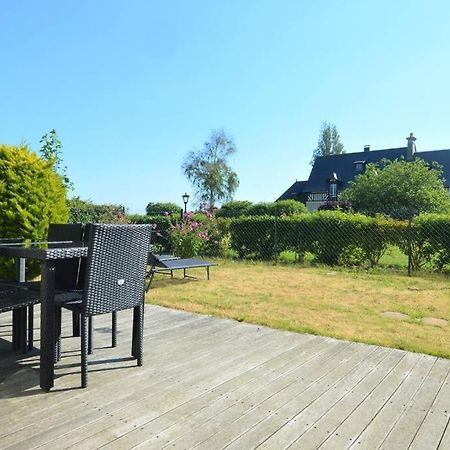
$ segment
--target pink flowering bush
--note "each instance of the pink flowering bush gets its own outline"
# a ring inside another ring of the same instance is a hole
[[[204,248],[206,243],[209,239],[208,231],[204,226],[202,222],[194,220],[191,213],[187,212],[185,215],[184,221],[171,226],[169,230],[169,234],[173,253],[177,256],[184,258],[188,258],[198,256]]]

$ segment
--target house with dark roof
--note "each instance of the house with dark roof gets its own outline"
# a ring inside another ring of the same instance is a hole
[[[367,145],[362,152],[350,153],[317,157],[307,181],[297,181],[276,200],[294,199],[306,204],[309,211],[313,211],[328,200],[338,200],[339,192],[345,189],[350,181],[363,172],[368,163],[378,163],[383,159],[395,160],[400,159],[411,160],[415,158],[420,158],[429,164],[435,162],[442,166],[444,183],[450,194],[450,149],[417,152],[415,143],[416,139],[411,132],[405,147],[373,150]]]

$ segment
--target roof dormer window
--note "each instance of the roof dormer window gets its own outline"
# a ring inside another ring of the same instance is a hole
[[[364,171],[365,161],[356,161],[354,162],[355,172],[360,173]]]
[[[337,197],[337,183],[335,182],[330,182],[329,187],[329,192],[328,194],[330,199],[336,199]]]
[[[337,194],[338,189],[337,185],[339,181],[338,175],[334,172],[333,172],[328,180],[329,186],[328,192],[328,196],[330,200],[336,200],[337,198],[338,192]]]

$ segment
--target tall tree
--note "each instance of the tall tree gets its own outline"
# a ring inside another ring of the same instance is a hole
[[[320,156],[335,155],[345,153],[344,147],[340,140],[340,136],[337,129],[335,125],[328,122],[322,122],[317,148],[313,152],[313,156],[311,161],[311,165],[313,165],[317,157]]]
[[[355,210],[371,214],[376,213],[385,213],[402,218],[426,212],[439,213],[445,213],[450,212],[450,198],[444,185],[441,168],[435,163],[431,167],[424,161],[418,158],[412,161],[399,160],[393,161],[383,160],[378,164],[368,164],[364,173],[356,177],[355,181],[350,182],[348,188],[341,193],[341,199],[350,201]]]
[[[73,190],[73,184],[70,180],[67,174],[67,167],[63,165],[62,154],[62,144],[59,138],[55,129],[53,129],[48,133],[47,133],[41,138],[40,142],[42,145],[40,152],[41,158],[45,160],[53,163],[53,169],[56,174],[61,178],[64,185],[68,190]]]
[[[214,207],[216,203],[231,199],[239,184],[239,180],[237,175],[228,164],[228,158],[238,150],[232,138],[222,130],[213,130],[208,141],[206,141],[201,149],[189,152],[182,166],[183,172],[192,184],[195,190],[196,199],[200,203],[206,203],[210,208]]]

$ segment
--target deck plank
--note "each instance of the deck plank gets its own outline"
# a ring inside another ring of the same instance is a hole
[[[89,449],[103,446],[115,449],[142,448],[216,448],[243,449],[259,447],[271,449],[292,448],[401,448],[409,445],[413,448],[450,448],[450,361],[430,356],[301,334],[147,305],[146,309],[144,366],[139,369],[129,357],[131,346],[131,313],[119,313],[118,349],[111,349],[110,316],[96,317],[95,326],[94,355],[90,356],[89,389],[79,389],[79,338],[71,338],[71,317],[69,311],[63,314],[63,357],[56,367],[55,387],[50,394],[39,390],[39,350],[23,356],[10,351],[11,330],[9,313],[0,315],[0,448]],[[39,345],[39,308],[36,308],[35,346]]]

